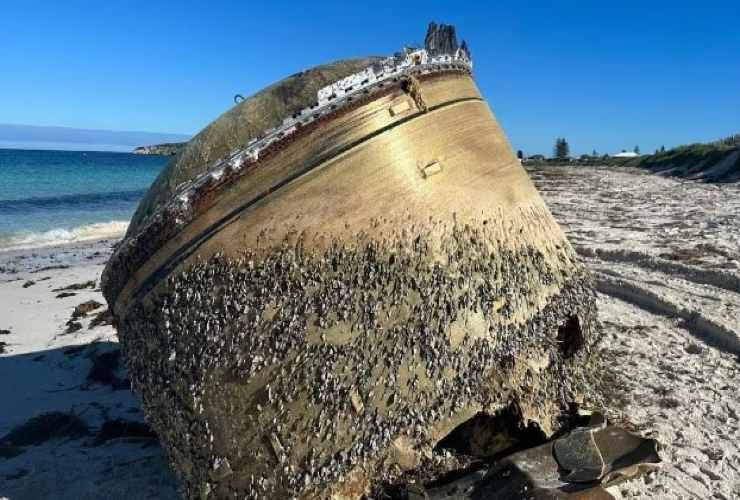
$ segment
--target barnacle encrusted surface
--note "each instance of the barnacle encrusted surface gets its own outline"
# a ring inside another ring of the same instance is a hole
[[[190,498],[359,498],[383,482],[436,477],[462,463],[434,452],[432,447],[462,422],[513,407],[522,425],[535,425],[548,436],[557,431],[570,406],[589,391],[590,351],[597,340],[594,297],[588,275],[523,170],[468,70],[421,65],[352,101],[347,100],[309,126],[302,127],[234,176],[220,173],[189,195],[186,221],[161,211],[182,180],[208,170],[208,163],[251,134],[262,118],[231,113],[214,122],[154,184],[128,234],[105,269],[102,288],[119,325],[119,334],[133,384]],[[278,123],[280,114],[309,99],[327,75],[309,70],[244,101],[240,109],[271,109],[266,123]],[[333,68],[342,74],[358,62]]]
[[[218,255],[190,267],[160,286],[168,291],[138,305],[126,317],[122,339],[137,387],[193,498],[209,491],[219,497],[282,498],[293,495],[359,494],[372,482],[392,479],[406,468],[413,468],[452,427],[479,411],[492,412],[515,403],[523,415],[549,433],[558,428],[558,418],[587,386],[584,367],[594,338],[594,300],[588,277],[577,266],[570,247],[543,249],[509,244],[518,237],[501,229],[495,221],[481,221],[478,225],[438,223],[376,237],[360,234],[353,239],[333,240],[321,251],[311,251],[305,235],[272,243],[265,234],[262,249],[231,258]],[[575,320],[578,326],[569,338],[563,338],[563,328]],[[522,314],[533,309],[538,311],[527,318]]]

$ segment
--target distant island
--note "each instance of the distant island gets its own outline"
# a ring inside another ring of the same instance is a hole
[[[170,143],[166,143],[136,147],[133,151],[134,154],[145,155],[159,155],[170,156],[175,155],[181,151],[186,146],[187,142],[172,142]]]

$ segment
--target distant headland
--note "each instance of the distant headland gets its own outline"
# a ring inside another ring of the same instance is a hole
[[[157,155],[172,156],[178,153],[186,146],[187,142],[173,142],[171,143],[166,143],[136,147],[133,151],[134,154],[147,155]]]
[[[0,148],[15,149],[43,149],[89,151],[103,151],[130,152],[143,144],[174,144],[189,140],[189,136],[181,134],[134,131],[125,131],[90,129],[50,126],[43,126],[16,124],[0,124]]]

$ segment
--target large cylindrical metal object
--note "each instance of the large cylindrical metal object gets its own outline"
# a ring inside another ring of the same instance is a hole
[[[460,423],[480,412],[491,413],[515,405],[524,423],[533,423],[550,435],[571,402],[580,400],[590,347],[594,341],[594,298],[586,272],[521,166],[469,73],[455,69],[405,75],[336,109],[281,142],[238,173],[225,169],[191,192],[184,222],[162,209],[179,192],[161,179],[106,270],[104,290],[118,320],[119,333],[134,385],[190,496],[285,498],[291,496],[352,498],[423,464],[442,467],[431,452],[433,445]],[[197,137],[164,176],[178,176],[178,162],[200,157],[201,172],[218,157],[208,152],[214,139]],[[312,71],[294,77],[311,86]]]

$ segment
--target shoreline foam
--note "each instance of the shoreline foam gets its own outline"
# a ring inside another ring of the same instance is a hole
[[[7,236],[0,236],[0,255],[10,251],[31,250],[103,239],[121,238],[125,233],[128,227],[128,221],[114,221],[85,224],[70,229],[60,228],[37,232],[29,231],[18,232]]]

